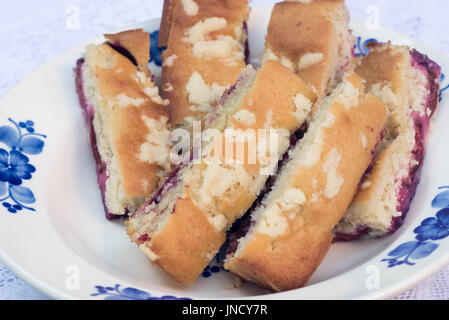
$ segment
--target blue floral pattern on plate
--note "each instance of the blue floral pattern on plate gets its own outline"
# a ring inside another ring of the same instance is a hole
[[[162,54],[166,49],[166,47],[159,47],[158,44],[159,30],[156,30],[150,34],[150,41],[151,45],[150,50],[150,63],[153,62],[158,66],[162,66]]]
[[[33,121],[29,120],[25,122],[17,122],[10,118],[8,120],[12,125],[0,126],[0,142],[9,149],[0,148],[0,202],[10,213],[15,214],[23,209],[35,211],[35,209],[28,206],[36,201],[34,194],[29,188],[23,186],[23,181],[32,179],[33,174],[37,169],[31,164],[28,156],[40,154],[43,150],[45,144],[43,140],[46,136],[36,132]]]
[[[372,38],[367,39],[363,41],[362,42],[362,38],[359,36],[356,41],[355,45],[354,46],[354,54],[356,57],[365,56],[370,52],[370,50],[367,45],[370,43],[374,42],[375,43],[382,43],[377,40],[378,39]]]
[[[435,217],[431,217],[426,219],[421,222],[420,226],[414,229],[415,237],[416,240],[407,242],[400,245],[388,254],[389,258],[382,259],[382,261],[388,262],[388,267],[392,268],[399,265],[415,265],[414,259],[422,259],[428,256],[438,248],[439,244],[435,243],[434,241],[443,239],[449,236],[449,190],[449,186],[439,187],[440,190],[448,189],[438,194],[432,201],[432,208],[441,209],[437,212]]]
[[[214,274],[218,273],[223,269],[220,266],[216,265],[210,265],[205,268],[205,269],[202,273],[202,277],[205,278],[209,278]]]
[[[439,101],[441,102],[443,97],[443,92],[447,90],[448,88],[449,90],[449,84],[446,84],[445,86],[440,89],[439,97]],[[442,72],[440,82],[442,86],[444,84],[446,76]]]
[[[94,297],[99,296],[104,296],[104,300],[192,300],[189,298],[179,298],[172,296],[153,297],[150,293],[135,288],[129,287],[121,289],[121,285],[117,284],[116,283],[115,287],[111,287],[95,286],[97,292],[90,295]]]

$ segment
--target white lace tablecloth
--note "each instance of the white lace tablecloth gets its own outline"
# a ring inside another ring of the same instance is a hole
[[[76,45],[99,35],[131,24],[160,16],[162,9],[162,0],[127,0],[123,1],[111,0],[38,0],[18,0],[14,1],[2,1],[0,13],[0,97],[25,76],[45,62]],[[449,20],[446,15],[449,10],[449,1],[445,0],[347,0],[353,18],[366,19],[374,10],[378,10],[380,25],[403,33],[449,55]],[[449,266],[439,273],[410,290],[400,295],[395,299],[449,299]],[[49,299],[46,295],[33,288],[19,278],[6,267],[0,264],[0,299]],[[278,1],[268,0],[252,0],[253,5],[271,5]]]

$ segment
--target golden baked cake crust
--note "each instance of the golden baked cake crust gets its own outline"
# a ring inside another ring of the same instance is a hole
[[[183,125],[194,118],[202,118],[229,85],[235,83],[241,71],[246,65],[244,56],[246,36],[244,24],[249,14],[247,0],[194,0],[195,8],[188,7],[193,1],[172,0],[164,4],[165,9],[162,21],[162,32],[160,45],[166,43],[167,49],[163,55],[162,80],[162,97],[171,101],[168,106],[173,126]],[[190,97],[200,90],[200,101]],[[186,88],[191,79],[191,90]],[[191,29],[196,25],[197,29]],[[165,31],[169,28],[169,32]]]
[[[290,160],[280,173],[270,192],[265,197],[260,207],[254,210],[251,218],[253,223],[246,235],[240,239],[236,251],[228,255],[225,264],[225,268],[247,280],[254,282],[263,287],[276,291],[282,291],[299,288],[305,284],[324,258],[331,244],[333,228],[339,222],[357,190],[358,183],[372,160],[372,155],[386,122],[387,116],[386,108],[382,101],[371,94],[365,95],[361,78],[351,73],[328,99],[330,104],[316,114],[310,125],[309,131],[290,154]]]
[[[341,75],[343,68],[351,61],[353,40],[348,28],[349,14],[343,0],[316,0],[311,2],[291,1],[286,1],[276,4],[271,15],[266,42],[266,48],[262,60],[279,60],[297,74],[307,83],[314,87],[321,98],[330,93],[337,83],[339,74]]]

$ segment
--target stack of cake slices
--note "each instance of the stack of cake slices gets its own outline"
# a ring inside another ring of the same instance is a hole
[[[348,26],[349,13],[343,0],[286,1],[274,5],[269,24],[265,47],[258,70],[248,64],[249,50],[247,21],[250,9],[246,0],[165,0],[158,45],[167,48],[163,55],[161,95],[149,70],[150,35],[141,29],[106,35],[104,44],[89,46],[75,68],[77,91],[88,131],[106,215],[110,219],[121,217],[125,220],[129,237],[150,261],[183,285],[192,284],[221,248],[224,258],[223,267],[241,278],[273,291],[296,289],[305,285],[326,255],[333,241],[380,237],[393,233],[402,225],[419,182],[431,119],[437,109],[441,70],[437,63],[414,49],[389,43],[370,45],[370,54],[359,58],[353,56],[354,39]],[[179,151],[174,144],[175,133],[183,132],[188,137],[187,150]],[[191,143],[191,134],[200,136]]]

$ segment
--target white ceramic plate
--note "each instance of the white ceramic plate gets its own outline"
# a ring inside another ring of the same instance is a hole
[[[206,299],[225,298],[284,299],[351,299],[388,298],[416,284],[449,263],[449,209],[449,193],[439,187],[449,185],[449,150],[446,145],[449,134],[449,97],[444,97],[435,116],[421,181],[404,226],[392,236],[376,240],[334,244],[324,261],[305,288],[277,294],[271,294],[251,284],[245,284],[238,289],[228,290],[235,277],[213,263],[193,286],[187,288],[179,285],[151,264],[128,238],[123,223],[105,220],[89,144],[75,90],[73,68],[77,59],[83,54],[85,43],[50,61],[17,85],[0,103],[0,178],[9,177],[8,183],[0,181],[0,256],[2,261],[23,278],[52,297],[70,299],[140,299],[179,298]],[[409,45],[427,54],[441,65],[444,73],[449,70],[449,59],[442,55],[398,33],[384,29],[368,30],[360,21],[352,21],[355,36],[359,37],[356,53],[367,53],[363,44],[368,38]],[[259,57],[263,49],[264,40],[271,9],[254,7],[249,25],[252,59]],[[129,28],[142,27],[151,33],[158,29],[160,20],[153,20]],[[419,233],[421,241],[416,240],[414,230],[426,219]],[[153,62],[150,67],[157,75],[161,71]],[[17,187],[17,177],[23,178],[22,185]],[[386,258],[395,258],[389,264]],[[15,167],[8,171],[7,165]]]

